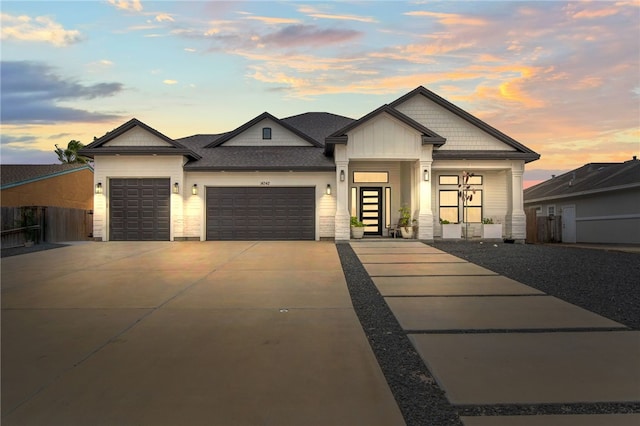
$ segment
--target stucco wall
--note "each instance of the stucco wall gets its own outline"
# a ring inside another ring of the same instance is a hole
[[[22,206],[52,206],[90,210],[94,208],[93,189],[94,173],[87,169],[77,171],[33,182],[2,190],[0,194],[1,205],[17,207]]]

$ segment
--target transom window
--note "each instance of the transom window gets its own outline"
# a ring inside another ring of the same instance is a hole
[[[264,127],[262,130],[262,139],[265,140],[271,140],[272,138],[272,129],[269,127]]]
[[[359,172],[357,171],[353,173],[353,183],[388,183],[389,179],[389,172]]]

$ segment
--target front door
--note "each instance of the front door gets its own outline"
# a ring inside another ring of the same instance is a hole
[[[378,187],[360,187],[360,219],[365,225],[365,235],[382,235],[382,188]]]

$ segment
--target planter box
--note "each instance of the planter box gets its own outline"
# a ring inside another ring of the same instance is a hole
[[[413,238],[413,227],[402,227],[400,228],[402,236],[405,239],[409,239]]]
[[[462,234],[461,224],[442,224],[442,239],[460,239]]]
[[[502,224],[482,224],[482,239],[502,239]]]

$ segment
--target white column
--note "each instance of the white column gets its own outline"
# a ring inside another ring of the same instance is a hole
[[[336,158],[336,204],[335,227],[335,241],[348,241],[350,238],[350,226],[349,199],[349,181],[348,160],[339,158],[346,154],[346,146],[336,145],[334,153]],[[340,152],[344,150],[345,152]]]
[[[507,234],[517,242],[524,243],[526,236],[526,218],[523,205],[523,182],[524,162],[513,162],[512,166],[508,174],[510,176],[511,202],[510,214],[507,215]]]
[[[433,221],[432,198],[432,176],[431,169],[432,161],[422,160],[419,163],[418,177],[419,181],[419,204],[418,227],[418,234],[417,238],[421,240],[433,241],[434,236]],[[428,181],[424,179],[428,177]]]

